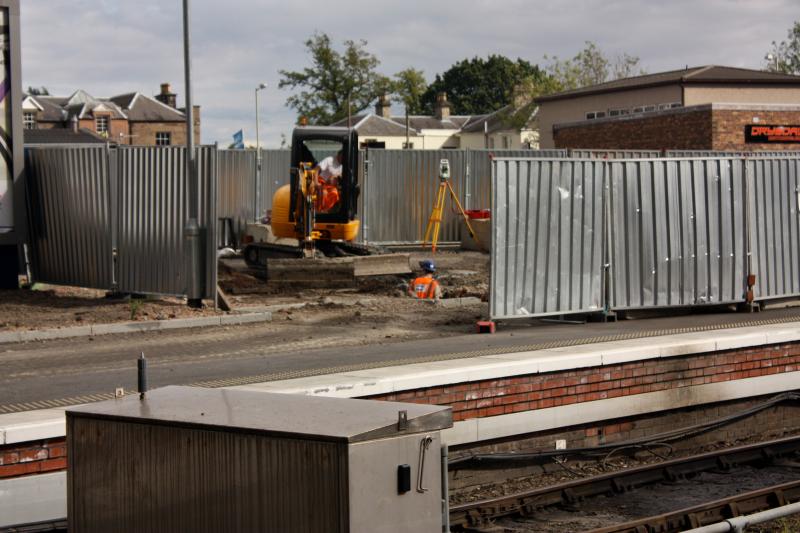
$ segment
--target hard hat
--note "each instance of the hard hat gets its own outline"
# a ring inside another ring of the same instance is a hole
[[[424,260],[419,262],[419,265],[424,271],[432,273],[435,272],[436,267],[435,266],[434,262],[431,260]]]

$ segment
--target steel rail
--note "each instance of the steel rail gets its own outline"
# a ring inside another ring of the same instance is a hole
[[[782,439],[713,451],[697,455],[619,471],[519,493],[452,506],[450,510],[450,521],[453,528],[465,530],[487,524],[491,520],[503,517],[531,515],[538,510],[561,504],[575,504],[585,499],[601,495],[620,494],[645,486],[668,481],[672,482],[691,477],[702,472],[714,470],[728,471],[739,466],[758,464],[770,464],[779,459],[786,458],[800,451],[800,435]],[[642,529],[636,533],[648,530]]]
[[[643,533],[653,532],[666,533],[681,532],[690,529],[718,523],[730,519],[800,502],[800,481],[794,481],[740,494],[691,507],[608,527],[592,530],[586,533]]]

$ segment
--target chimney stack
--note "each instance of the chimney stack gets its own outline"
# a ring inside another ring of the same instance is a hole
[[[391,105],[388,95],[384,94],[379,97],[375,109],[375,114],[380,117],[385,118],[391,118],[391,113],[390,109]]]
[[[163,83],[160,85],[161,93],[154,97],[159,101],[173,108],[177,108],[176,94],[171,92],[170,83]]]
[[[436,97],[436,102],[434,106],[434,115],[438,120],[442,120],[449,119],[450,115],[450,105],[448,101],[446,92],[439,92]]]

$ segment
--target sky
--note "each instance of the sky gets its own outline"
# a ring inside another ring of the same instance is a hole
[[[648,73],[709,64],[762,69],[772,41],[784,40],[794,21],[800,19],[798,0],[452,0],[424,1],[282,0],[190,0],[193,103],[201,106],[202,143],[228,145],[234,132],[243,129],[246,142],[255,144],[255,87],[264,81],[269,87],[259,93],[261,146],[278,147],[283,133],[289,138],[297,114],[284,104],[290,92],[278,89],[279,70],[300,70],[310,64],[304,43],[316,30],[329,34],[339,50],[346,39],[367,41],[366,49],[380,59],[379,71],[387,76],[409,67],[423,70],[428,81],[461,59],[498,54],[546,65],[544,56],[573,57],[590,40],[611,57],[624,52],[638,57]],[[54,95],[68,95],[80,88],[99,98],[135,91],[153,96],[162,82],[170,82],[181,107],[184,99],[182,0],[21,0],[22,66],[23,88],[44,86]]]

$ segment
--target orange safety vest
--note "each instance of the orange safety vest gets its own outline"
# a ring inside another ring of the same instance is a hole
[[[424,277],[419,277],[413,280],[412,285],[412,291],[416,298],[421,299],[435,299],[436,290],[439,285],[438,281],[431,277],[423,276]]]
[[[331,210],[338,204],[340,197],[339,189],[334,185],[328,184],[323,182],[318,185],[316,206],[315,207],[316,211],[323,213]]]

